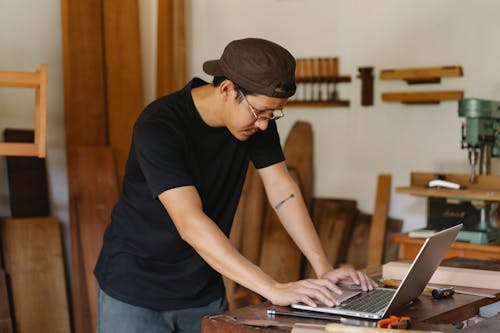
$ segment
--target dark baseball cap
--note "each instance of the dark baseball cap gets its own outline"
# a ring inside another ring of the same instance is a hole
[[[207,61],[203,65],[204,72],[213,76],[223,76],[245,89],[255,93],[272,97],[285,98],[292,96],[295,92],[295,59],[285,48],[273,42],[267,40],[256,38],[244,38],[246,39],[235,40],[231,42],[226,46],[220,59]],[[278,88],[280,83],[288,80],[290,88],[286,90]]]

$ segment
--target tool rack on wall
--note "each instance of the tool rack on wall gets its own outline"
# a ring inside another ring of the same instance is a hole
[[[350,100],[340,100],[336,84],[351,82],[351,76],[338,75],[338,58],[329,57],[331,58],[300,58],[296,60],[296,71],[295,76],[297,87],[297,92],[286,106],[307,106],[318,107],[322,106],[331,107],[345,107],[350,105]]]

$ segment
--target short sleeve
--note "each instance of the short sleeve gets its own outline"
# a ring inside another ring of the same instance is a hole
[[[255,167],[258,169],[262,168],[281,162],[285,160],[285,158],[281,147],[280,140],[275,121],[270,121],[268,127],[265,131],[258,131],[251,139],[250,157]]]

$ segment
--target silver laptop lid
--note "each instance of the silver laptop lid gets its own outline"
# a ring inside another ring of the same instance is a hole
[[[420,296],[422,292],[442,260],[447,251],[456,238],[457,234],[463,228],[463,223],[441,231],[427,238],[397,290],[390,303],[384,312],[383,317],[392,313],[404,305]]]

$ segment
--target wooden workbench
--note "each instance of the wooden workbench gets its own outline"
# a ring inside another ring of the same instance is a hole
[[[475,296],[456,294],[450,299],[435,300],[430,296],[422,295],[410,306],[396,314],[411,316],[414,329],[429,330],[439,330],[443,332],[462,332],[466,333],[487,332],[500,332],[500,315],[487,319],[469,328],[460,330],[453,327],[452,323],[465,320],[475,315],[481,306],[500,300],[500,290],[496,292],[497,299],[487,299]],[[292,311],[287,307],[276,307],[267,302],[226,312],[219,315],[204,318],[202,324],[202,333],[253,333],[257,332],[276,333],[290,332],[292,328],[282,327],[256,327],[244,325],[241,321],[250,319],[273,320],[280,324],[308,323],[321,324],[328,324],[326,320],[299,318],[284,316],[277,316],[273,319],[267,316],[267,309],[272,307],[282,311]]]
[[[446,332],[465,332],[469,333],[482,332],[500,332],[500,314],[495,317],[485,320],[466,330],[456,330],[452,324],[466,320],[476,315],[480,307],[500,300],[500,290],[469,288],[460,288],[485,294],[494,294],[497,298],[486,298],[478,296],[455,294],[452,298],[437,300],[426,294],[422,294],[413,304],[400,310],[396,315],[411,317],[414,329],[435,330]],[[323,320],[284,316],[276,316],[270,319],[267,315],[267,309],[271,307],[281,311],[297,311],[287,307],[274,306],[268,302],[237,309],[213,316],[204,318],[202,324],[202,333],[253,333],[258,332],[277,333],[290,332],[292,324],[297,323],[328,324],[328,321]],[[280,324],[289,324],[291,327],[256,327],[245,325],[241,321],[254,319],[261,320],[273,320]],[[381,270],[378,268],[365,272],[375,280],[379,280],[381,276]],[[373,325],[374,321],[366,320],[360,320]]]

